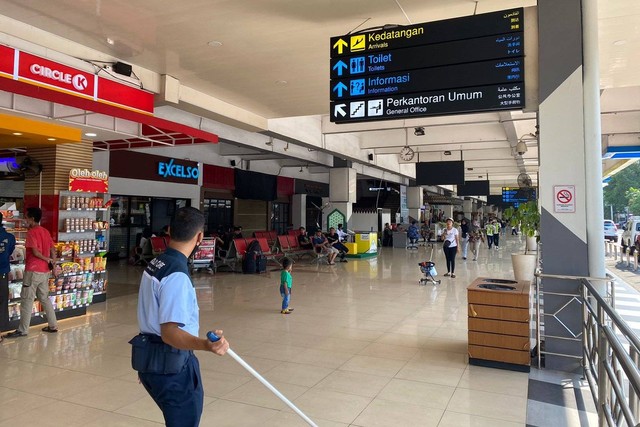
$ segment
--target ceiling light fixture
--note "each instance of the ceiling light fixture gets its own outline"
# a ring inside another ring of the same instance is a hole
[[[20,132],[13,132],[13,135],[17,136],[21,136],[24,135]]]
[[[619,40],[617,40],[613,42],[613,45],[616,46],[621,46],[626,44],[627,42],[627,40],[623,39]]]
[[[48,141],[56,141],[56,138],[47,138]]]
[[[447,151],[449,150],[445,151],[444,150],[444,154],[445,156],[449,156],[451,155],[451,151]]]
[[[216,40],[212,40],[207,43],[208,46],[216,48],[219,47],[220,47],[224,44],[220,41]]]
[[[107,44],[112,45],[116,44],[115,43],[115,40],[111,38],[107,37],[106,40]]]
[[[414,135],[417,136],[423,136],[425,135],[425,131],[424,127],[418,127],[414,128]]]
[[[95,137],[98,135],[95,133],[91,133],[92,132],[88,133],[85,133],[85,136],[90,137]]]

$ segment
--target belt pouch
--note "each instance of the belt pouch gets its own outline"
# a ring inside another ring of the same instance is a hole
[[[129,341],[132,346],[132,368],[140,373],[159,374],[176,374],[182,371],[190,355],[189,351],[177,349],[162,342],[160,337],[152,336],[143,334],[139,334]]]

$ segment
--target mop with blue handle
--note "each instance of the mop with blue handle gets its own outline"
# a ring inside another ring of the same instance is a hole
[[[298,408],[274,387],[264,378],[230,348],[225,352],[228,354],[272,392],[283,402],[299,415],[309,426],[318,427],[315,423]],[[212,330],[207,333],[207,338],[212,342],[216,342],[221,339]]]

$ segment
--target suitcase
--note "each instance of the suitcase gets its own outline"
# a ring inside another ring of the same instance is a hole
[[[266,272],[267,268],[267,259],[265,256],[261,255],[257,255],[256,258],[256,273],[262,273]]]

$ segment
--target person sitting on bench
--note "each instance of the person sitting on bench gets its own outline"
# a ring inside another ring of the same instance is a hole
[[[327,254],[327,258],[329,265],[333,265],[336,263],[334,261],[339,252],[338,249],[334,248],[323,234],[321,229],[317,229],[316,233],[313,238],[312,242],[315,251],[319,253],[323,253]]]
[[[407,238],[409,242],[409,247],[417,247],[418,240],[420,239],[420,236],[418,228],[416,225],[416,221],[414,220],[408,228],[407,231]]]
[[[350,251],[344,244],[340,242],[340,238],[336,231],[334,227],[329,228],[329,233],[326,237],[331,246],[339,251],[340,262],[348,262],[345,258],[346,254]]]
[[[303,226],[299,228],[300,233],[298,236],[298,242],[300,247],[304,249],[312,249],[313,245],[307,234],[306,230]]]

